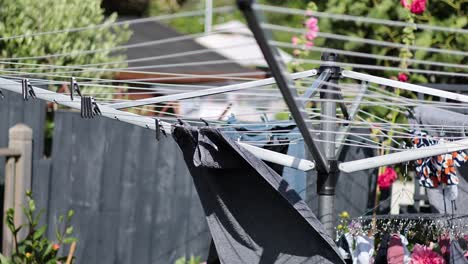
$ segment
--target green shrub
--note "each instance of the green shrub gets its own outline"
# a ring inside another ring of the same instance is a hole
[[[49,240],[46,236],[47,225],[39,226],[39,222],[44,212],[43,210],[37,211],[31,192],[27,192],[28,201],[28,205],[23,207],[23,211],[29,223],[18,226],[14,223],[14,216],[15,212],[13,208],[7,209],[6,219],[6,223],[12,234],[14,245],[12,256],[4,256],[0,254],[0,264],[54,264],[65,261],[67,257],[59,255],[60,248],[65,244],[70,244],[77,241],[76,238],[72,237],[73,227],[69,224],[74,213],[71,209],[66,216],[59,216],[59,226],[57,226],[55,231],[56,235],[56,241]],[[19,239],[19,233],[24,231],[22,230],[27,230],[25,239]]]
[[[86,27],[104,23],[108,24],[114,22],[118,16],[114,14],[106,18],[100,6],[101,0],[0,0],[0,59],[46,56],[53,54],[67,54],[69,55],[19,60],[14,60],[9,63],[0,61],[0,74],[10,74],[14,71],[39,73],[43,73],[46,75],[32,75],[39,78],[53,78],[49,75],[57,75],[98,78],[107,78],[113,76],[108,72],[92,70],[84,72],[80,71],[79,65],[113,62],[117,64],[98,67],[102,69],[123,66],[124,56],[115,54],[108,50],[124,43],[128,40],[130,33],[125,27],[109,26],[73,32],[67,32],[39,35],[31,37],[8,38],[14,36],[22,35],[81,27]],[[59,68],[47,68],[47,64],[61,66],[67,66],[78,65],[69,69]],[[86,54],[78,54],[77,51],[86,51],[89,50],[102,50],[98,52]]]

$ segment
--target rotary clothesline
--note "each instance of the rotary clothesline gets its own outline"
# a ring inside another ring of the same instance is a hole
[[[240,62],[234,59],[217,59],[182,62],[159,62],[164,59],[181,58],[184,54],[176,53],[146,58],[139,58],[118,62],[61,66],[53,63],[25,63],[20,60],[0,61],[0,75],[7,78],[0,78],[0,88],[22,94],[27,99],[28,93],[35,92],[38,98],[76,109],[81,109],[83,118],[91,118],[98,114],[110,118],[154,130],[158,140],[163,132],[170,134],[176,118],[190,117],[187,113],[170,114],[166,107],[177,102],[194,103],[198,101],[214,103],[209,113],[198,114],[203,118],[209,116],[218,121],[212,114],[218,103],[228,109],[233,102],[242,102],[242,96],[253,98],[244,101],[251,104],[255,103],[257,107],[250,108],[244,105],[238,108],[239,116],[283,112],[293,118],[295,126],[313,157],[314,162],[258,148],[252,145],[265,142],[257,140],[248,145],[243,142],[236,143],[261,159],[306,171],[316,168],[319,203],[319,218],[329,231],[333,226],[334,180],[339,170],[346,172],[378,167],[437,155],[468,148],[468,140],[464,139],[416,149],[406,150],[398,143],[397,139],[409,139],[411,135],[404,125],[375,119],[370,109],[363,109],[359,106],[380,106],[399,113],[406,113],[411,107],[429,104],[424,101],[392,96],[384,97],[389,94],[385,87],[390,87],[457,101],[464,103],[468,102],[468,96],[438,90],[345,70],[340,67],[389,71],[415,72],[430,75],[467,77],[466,71],[449,71],[413,68],[408,69],[356,63],[339,63],[335,54],[324,54],[321,61],[310,59],[293,59],[293,61],[320,64],[319,77],[312,82],[304,76],[295,82],[287,72],[276,46],[280,46],[268,39],[264,31],[275,30],[302,34],[305,30],[261,23],[250,5],[252,1],[240,0],[238,4],[268,65],[268,71],[260,75],[270,74],[275,78],[264,84],[271,89],[269,94],[257,92],[268,88],[260,88],[257,72],[248,71],[215,75],[175,73],[182,68],[198,65],[219,65]],[[367,159],[339,163],[336,158],[344,145],[350,145],[376,148],[398,152]],[[193,78],[203,78],[227,82],[228,86],[203,88],[199,86],[173,86],[173,92],[161,83],[169,78],[181,80]],[[325,32],[320,32],[319,36],[323,38],[397,48],[409,48],[402,44],[370,39],[352,37]],[[119,98],[107,99],[102,95],[123,96],[128,95],[127,91],[141,84],[151,86],[150,90],[143,91],[140,95],[158,92],[163,96],[133,101]],[[69,96],[28,85],[27,77],[33,77],[40,83],[51,86],[52,82],[40,79],[54,79],[53,85],[61,85],[65,89],[72,79]],[[73,100],[74,87],[73,79],[84,87],[94,87],[102,90],[101,96],[94,99],[87,93]],[[411,50],[458,56],[467,56],[465,51],[451,50],[414,46],[409,46]],[[131,73],[133,79],[120,81],[101,78],[88,78],[85,74],[94,72],[101,74]],[[143,42],[126,48],[183,41],[185,36],[176,38]],[[120,111],[121,108],[176,117],[171,119],[156,118]],[[447,68],[467,69],[465,65],[460,65],[428,61],[419,64]],[[460,108],[457,104],[450,102],[431,102],[433,106]],[[213,49],[198,49],[185,52],[185,56],[204,54]],[[355,87],[337,83],[342,76],[355,83]],[[374,56],[375,60],[385,60],[395,64],[395,58]],[[208,121],[222,132],[225,124]],[[125,65],[134,62],[152,62],[144,66]],[[351,129],[362,128],[371,128],[370,132],[356,132]],[[172,69],[168,72],[156,72],[148,70],[161,68]],[[266,104],[276,98],[282,99],[277,105]],[[90,50],[81,50],[74,54],[96,53]],[[67,53],[65,50],[62,54],[45,54],[51,58]],[[294,144],[294,140],[286,143],[279,140],[276,144]],[[390,140],[395,144],[385,145],[382,140]],[[359,142],[349,136],[367,139]],[[220,98],[228,92],[234,97]],[[194,39],[196,35],[190,35],[185,40]],[[261,128],[260,132],[268,133],[266,128]],[[101,50],[102,54],[109,54],[109,51]],[[234,124],[230,128],[243,128]],[[204,125],[211,125],[202,118]],[[376,143],[370,137],[379,138]],[[117,51],[125,49],[123,44]],[[23,86],[18,83],[18,79],[22,80]],[[422,61],[412,60],[414,64]],[[336,51],[343,54],[348,51]],[[61,83],[56,80],[68,80]],[[365,116],[373,117],[369,121]],[[433,129],[445,129],[439,126]],[[234,45],[230,48],[243,47]]]
[[[383,130],[394,129],[394,128],[405,129],[403,126],[407,124],[397,124],[381,123],[371,122],[373,123],[366,122],[350,121],[339,118],[338,117],[334,123],[344,124],[348,124],[354,127],[378,127]],[[402,132],[397,132],[395,138],[411,138],[411,135],[409,133],[405,133],[400,136],[397,134]],[[448,126],[446,127],[436,128],[433,130],[441,130],[445,129],[450,132],[450,129],[457,128],[457,127]],[[419,106],[420,102],[416,102],[408,105]],[[360,110],[360,112],[367,113],[365,114],[372,115],[370,113]],[[149,109],[148,112],[154,112],[154,110]],[[318,109],[307,109],[316,111]],[[282,108],[277,108],[278,112]],[[316,125],[318,121],[313,121]],[[179,97],[184,95],[178,94]],[[184,118],[182,115],[178,117]],[[440,105],[445,107],[445,104]],[[256,114],[258,113],[252,113],[252,115]],[[161,99],[157,100],[165,101]],[[312,98],[311,101],[315,101]],[[207,118],[205,115],[203,118]],[[322,122],[328,122],[327,120]],[[165,98],[163,97],[157,97],[160,98]],[[364,101],[362,104],[365,105]],[[396,105],[392,105],[393,107]],[[386,120],[381,120],[384,121]]]
[[[5,58],[0,60],[0,65],[31,66],[35,67],[5,68],[0,70],[0,72],[9,73],[3,77],[25,76],[40,76],[62,78],[69,78],[73,75],[60,75],[64,74],[77,73],[83,74],[87,71],[115,72],[123,70],[130,70],[135,73],[156,73],[158,72],[133,71],[137,69],[155,69],[163,67],[191,67],[191,63],[160,64],[132,67],[108,68],[96,68],[97,66],[118,65],[123,63],[149,61],[172,58],[196,54],[202,54],[213,51],[213,49],[205,49],[120,61],[101,63],[64,66],[17,62],[22,60],[83,55],[99,52],[109,52],[146,46],[182,41],[216,33],[228,33],[230,30],[218,30],[209,33],[195,34],[114,47],[109,49],[73,51],[68,53],[54,54],[16,58]],[[173,15],[169,15],[111,23],[86,27],[66,29],[0,38],[3,41],[19,38],[35,37],[53,34],[76,32],[114,26],[168,20],[174,18],[202,15],[201,10]],[[309,129],[309,132],[335,133],[344,136],[339,139],[344,143],[349,140],[345,136],[351,134],[348,129],[360,127],[374,127],[378,126],[381,131],[385,131],[401,128],[401,124],[391,124],[385,127],[374,122],[369,122],[357,116],[362,122],[340,118],[332,118],[332,120],[322,120],[321,123],[332,122],[347,125],[344,131],[332,131]],[[176,94],[147,99],[140,101],[131,101],[116,99],[108,99],[96,97],[100,104],[107,103],[107,107],[131,107],[138,110],[142,103],[151,102],[152,106],[157,106],[161,103],[168,104],[167,100],[175,101],[183,98],[184,93],[176,93]],[[80,84],[85,87],[89,86],[106,88],[127,89],[146,89],[152,92],[142,92],[139,94],[169,93],[170,88],[149,88],[96,84],[99,83],[116,81],[97,78],[75,77],[80,79]],[[169,73],[162,72],[160,74],[171,75],[175,78],[183,78],[200,77],[242,81],[247,81],[252,79],[238,76],[247,76],[254,73],[239,73],[223,75],[208,75]],[[324,32],[320,32],[320,36],[340,40],[362,42],[372,45],[380,45],[394,47],[402,47],[402,44],[343,36]],[[318,17],[324,17],[370,23],[382,22],[388,24],[395,21],[387,21],[315,12]],[[352,103],[354,98],[349,98],[350,95],[358,96],[358,91],[354,94],[347,92],[347,98],[333,99],[296,98],[297,101],[320,103],[326,102],[347,103]],[[365,99],[359,103],[362,105],[381,105],[385,97],[369,91],[361,96]],[[390,85],[381,78],[344,71],[342,75],[348,77],[377,83],[383,85]],[[401,68],[358,64],[335,63],[341,66],[351,66],[355,68],[360,68],[401,71]],[[466,55],[466,52],[414,46],[410,49],[456,55]],[[396,61],[397,57],[373,55],[367,55],[340,50],[332,50],[338,53],[392,61]],[[415,60],[410,62],[434,66],[461,68],[466,69],[466,65]],[[465,73],[412,69],[406,71],[432,74],[468,77]],[[271,24],[262,23],[262,28],[290,32],[303,33],[304,29],[298,29]],[[293,14],[305,14],[294,10],[258,5],[260,10]],[[448,28],[433,26],[415,25],[419,28],[434,30],[445,30],[457,33],[466,34],[465,30],[452,30]],[[394,102],[386,104],[383,107],[401,107],[414,105],[419,102],[404,100],[399,104]],[[442,92],[442,96],[451,99],[466,102],[468,97]],[[236,62],[232,60],[212,60],[193,64],[215,65],[221,63]],[[31,70],[52,70],[55,69],[71,69],[71,71],[48,73],[31,72]],[[135,80],[119,80],[119,82],[129,84],[155,84],[133,79]],[[127,95],[131,92],[103,92],[95,95]],[[439,106],[460,108],[454,103],[432,103]],[[291,44],[269,41],[274,45],[292,48]],[[52,81],[45,80],[42,84],[65,84],[68,82]],[[201,90],[189,92],[194,98],[202,95]],[[227,6],[214,10],[221,13],[230,11]],[[148,109],[141,109],[149,112],[169,114],[163,111]],[[421,92],[421,87],[409,86],[409,90]],[[331,93],[337,93],[318,88],[314,92]],[[409,138],[409,133],[402,135],[395,135],[394,138]],[[343,86],[325,82],[327,86],[342,88]],[[310,115],[306,122],[318,124],[320,122],[311,120]],[[434,95],[432,90],[423,89],[424,93]],[[304,62],[320,63],[320,61],[312,60],[300,60]],[[373,136],[388,138],[383,132]],[[224,48],[235,48],[243,45],[229,45]],[[356,113],[371,114],[362,110],[356,109]],[[281,98],[280,94],[262,95]],[[328,48],[314,47],[318,51],[324,51]],[[244,101],[255,100],[262,100],[262,98],[244,99]],[[401,84],[393,83],[391,85],[401,88]],[[201,87],[188,85],[187,87],[197,89]],[[408,24],[396,23],[397,27]],[[356,136],[368,136],[371,134],[362,134]],[[221,93],[225,93],[217,87],[211,89],[218,89]],[[55,101],[61,103],[71,103],[64,101]],[[237,95],[254,95],[248,93]],[[306,111],[314,112],[313,108]],[[176,92],[173,88],[171,93]],[[439,130],[445,128],[434,128]]]
[[[374,123],[351,121],[338,118],[333,122],[344,124],[349,124],[354,126],[352,127],[367,127],[371,126],[378,127],[383,130],[394,128],[398,125],[398,128],[402,128],[401,126],[406,124],[392,124],[378,123],[372,122]],[[407,133],[402,136],[394,136],[397,138],[411,138],[411,134]],[[159,97],[155,99],[158,101],[165,101],[166,97],[162,96],[164,97]],[[421,102],[416,102],[414,103],[410,104],[406,104],[404,105],[409,105],[416,106],[421,104]],[[442,129],[447,129],[448,132],[451,127],[449,126],[446,128],[439,128],[439,130]],[[176,96],[180,97],[184,97],[184,94],[176,94]],[[362,110],[359,111],[370,115],[372,114],[366,112]],[[444,103],[443,103],[438,106],[445,106],[448,104]],[[366,103],[367,102],[363,102],[360,104],[365,105]],[[314,101],[316,99],[310,99],[310,101]],[[250,85],[250,87],[254,87],[254,85]],[[215,88],[215,89],[219,91],[219,88]],[[382,105],[382,101],[378,104]],[[398,105],[390,105],[394,107]],[[331,93],[335,93],[336,92],[330,91]],[[259,81],[257,81],[253,83],[257,83]],[[277,110],[281,110],[279,107]],[[150,112],[154,110],[148,110]],[[319,121],[315,121],[316,124]],[[153,98],[149,101],[154,100]],[[315,110],[313,109],[307,109],[310,110]],[[327,121],[322,121],[325,122],[329,122]],[[245,87],[249,87],[249,84],[248,86]],[[182,117],[183,119],[183,116],[179,116]],[[323,92],[325,92],[324,89]],[[370,126],[365,126],[368,125]]]

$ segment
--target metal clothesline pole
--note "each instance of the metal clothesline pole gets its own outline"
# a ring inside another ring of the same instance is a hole
[[[213,11],[213,0],[205,0],[205,15],[204,13],[205,18],[205,22],[204,29],[205,33],[209,33],[212,31]]]
[[[324,86],[323,90],[320,94],[320,98],[324,100],[321,105],[321,120],[325,122],[320,123],[322,133],[320,135],[323,144],[319,145],[315,139],[315,135],[310,132],[311,128],[311,122],[305,122],[308,117],[306,112],[304,103],[297,100],[298,95],[293,82],[286,71],[278,54],[277,48],[272,48],[269,44],[266,35],[260,26],[259,17],[252,8],[253,0],[238,0],[238,5],[243,13],[252,32],[264,56],[282,94],[312,156],[316,164],[317,170],[317,192],[319,199],[318,217],[325,229],[331,237],[334,237],[334,223],[335,219],[334,210],[336,181],[339,173],[337,160],[335,153],[336,149],[335,138],[336,123],[331,121],[336,120],[336,100],[339,96],[334,92],[341,76],[341,69],[337,64],[337,55],[328,53],[322,54],[322,65],[319,71],[320,75],[313,86]],[[340,105],[343,112],[347,112],[346,105]],[[331,85],[325,85],[328,81]],[[317,89],[310,89],[312,92]],[[328,134],[323,131],[330,131]]]
[[[331,132],[337,130],[337,124],[332,120],[336,120],[336,109],[337,105],[336,100],[337,94],[332,92],[336,90],[341,73],[340,67],[336,66],[337,58],[336,54],[323,53],[321,59],[323,62],[320,68],[319,72],[329,72],[328,79],[323,80],[331,85],[324,85],[323,89],[320,93],[320,98],[325,99],[321,104],[321,113],[320,120],[325,122],[320,122],[321,137],[326,156],[330,167],[328,172],[322,171],[317,172],[318,215],[318,217],[331,237],[335,237],[334,226],[335,219],[334,215],[335,203],[335,189],[339,171],[337,167],[337,159],[335,154],[336,142],[336,134]],[[330,131],[328,133],[324,131]]]
[[[314,135],[310,133],[310,129],[312,129],[312,124],[304,121],[309,117],[301,102],[297,99],[298,95],[294,84],[287,71],[276,48],[272,49],[268,43],[268,39],[261,27],[258,16],[252,7],[253,1],[251,0],[238,0],[237,3],[239,8],[242,12],[262,52],[272,74],[279,88],[297,126],[315,162],[317,170],[320,171],[328,172],[329,170],[328,160],[324,154],[322,147],[318,142]]]

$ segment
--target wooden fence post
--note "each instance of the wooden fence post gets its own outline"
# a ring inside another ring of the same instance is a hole
[[[18,124],[9,129],[9,149],[19,152],[20,156],[13,156],[7,157],[6,170],[5,168],[4,216],[6,216],[6,212],[10,207],[15,209],[14,221],[16,226],[18,226],[28,222],[23,212],[22,207],[27,205],[27,200],[25,195],[26,191],[31,190],[32,162],[32,140],[33,132],[31,128],[24,124]],[[5,219],[3,219],[3,248],[2,253],[8,256],[11,255],[13,247],[13,239],[8,228],[5,224]],[[20,240],[26,236],[26,230],[24,229],[19,232],[18,237]]]

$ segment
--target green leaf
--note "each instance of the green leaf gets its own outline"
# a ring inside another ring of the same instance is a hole
[[[50,242],[46,249],[43,255],[44,256],[48,256],[52,251],[53,244],[51,243]]]
[[[65,244],[70,244],[74,242],[77,242],[78,241],[77,238],[72,237],[69,237],[65,238],[62,242]]]
[[[10,264],[13,262],[7,258],[2,254],[0,252],[0,264]]]
[[[74,210],[69,210],[68,213],[67,217],[67,221],[70,221],[72,217],[74,214]]]
[[[43,226],[36,231],[35,232],[33,236],[34,239],[36,240],[40,238],[45,232],[47,227],[45,224],[44,226]]]
[[[61,241],[62,240],[62,236],[58,228],[58,226],[55,230],[56,237],[58,241]]]
[[[29,209],[32,213],[33,212],[37,209],[36,208],[34,200],[30,199],[32,200],[29,200]]]
[[[69,226],[66,230],[66,234],[69,235],[71,235],[73,232],[73,226]]]

